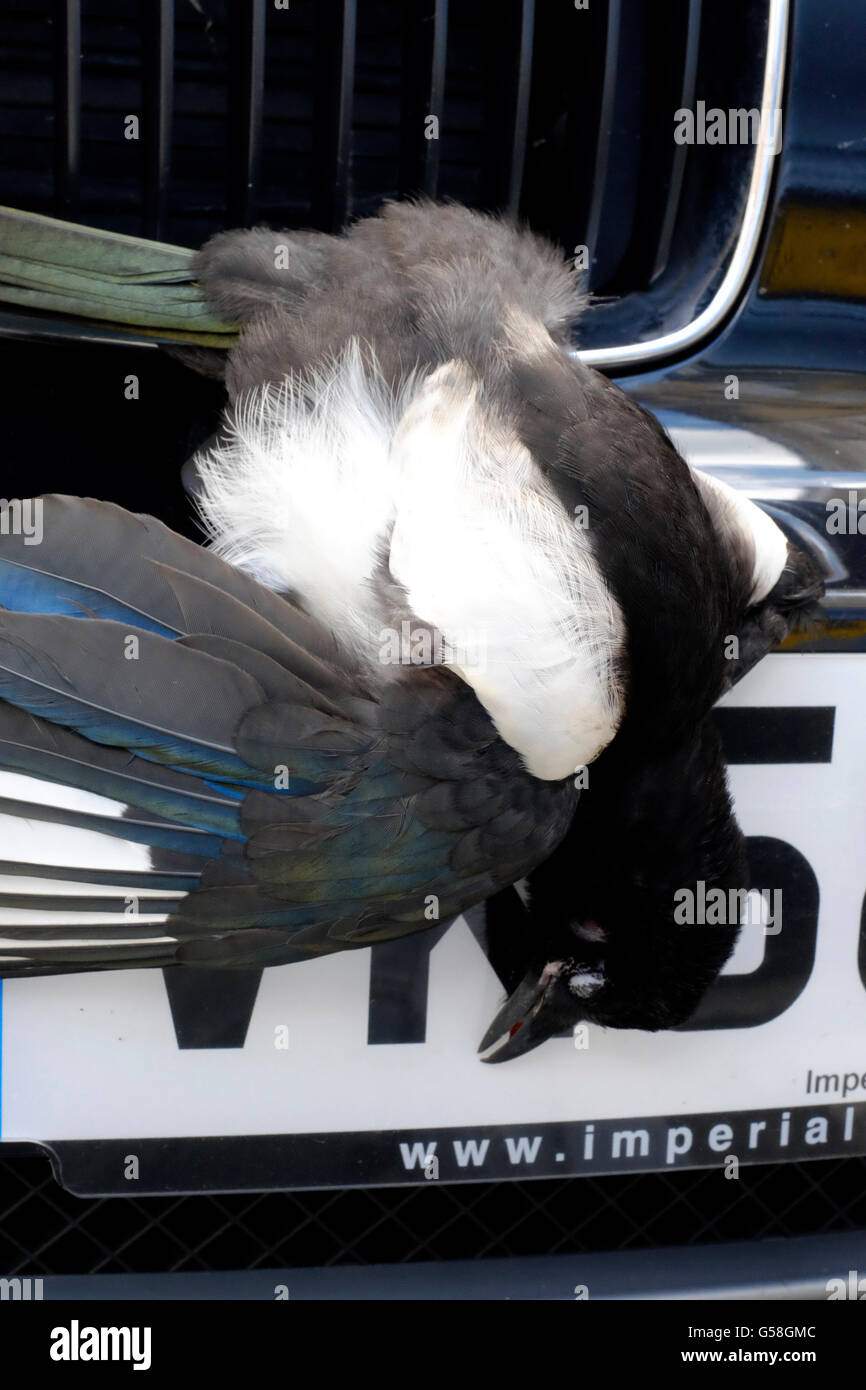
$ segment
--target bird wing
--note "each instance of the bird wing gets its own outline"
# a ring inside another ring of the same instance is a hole
[[[471,689],[443,668],[410,666],[378,671],[357,666],[324,627],[293,604],[155,521],[90,499],[41,498],[39,545],[16,526],[12,503],[0,516],[0,969],[4,975],[178,963],[270,965],[404,935],[456,913],[520,876],[550,852],[567,828],[577,798],[570,782],[539,782],[500,738]]]

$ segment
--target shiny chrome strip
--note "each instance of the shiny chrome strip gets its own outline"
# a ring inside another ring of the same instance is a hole
[[[767,45],[761,103],[761,137],[758,142],[740,234],[727,270],[716,294],[699,316],[683,327],[662,336],[633,344],[577,351],[576,355],[589,365],[607,369],[635,365],[648,365],[675,352],[695,348],[715,330],[737,301],[747,282],[754,258],[768,205],[775,154],[771,142],[763,137],[766,131],[774,129],[773,112],[782,108],[787,34],[791,0],[769,0]]]

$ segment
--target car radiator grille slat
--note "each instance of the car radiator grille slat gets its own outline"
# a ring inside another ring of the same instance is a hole
[[[675,113],[683,108],[757,109],[768,92],[781,99],[787,0],[728,0],[723,8],[694,0],[671,0],[663,9],[647,0],[593,0],[586,8],[527,0],[481,0],[463,7],[439,0],[196,0],[0,0],[0,202],[194,247],[225,226],[262,224],[336,231],[352,218],[369,215],[388,197],[426,194],[521,218],[559,243],[569,257],[586,246],[591,300],[580,327],[580,349],[606,367],[649,360],[677,348],[693,322],[706,325],[731,308],[726,271],[757,248],[762,213],[749,188],[768,189],[768,154],[758,145],[678,144]],[[127,133],[131,115],[141,123],[137,138]],[[713,302],[722,307],[711,321],[703,313]]]
[[[427,137],[433,133],[427,125],[430,116],[441,122],[445,84],[448,24],[448,0],[424,0],[416,6],[404,6],[402,17],[402,41],[403,47],[401,93],[399,191],[405,195],[422,193],[434,199],[438,188],[440,139]]]
[[[81,13],[80,0],[55,0],[54,49],[54,98],[55,150],[54,155],[55,206],[58,216],[74,219],[78,202],[80,168],[81,42]]]
[[[143,196],[143,229],[146,235],[156,239],[164,239],[166,234],[170,187],[171,151],[174,97],[174,0],[152,0],[143,13],[142,110],[143,114],[145,151],[145,172]]]

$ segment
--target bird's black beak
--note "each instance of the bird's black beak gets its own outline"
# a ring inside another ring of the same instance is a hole
[[[504,1062],[526,1054],[577,1020],[576,1001],[570,1001],[568,1020],[563,1016],[562,997],[564,985],[560,982],[573,963],[563,961],[546,965],[539,975],[537,969],[530,971],[498,1012],[485,1034],[478,1049],[484,1062]]]

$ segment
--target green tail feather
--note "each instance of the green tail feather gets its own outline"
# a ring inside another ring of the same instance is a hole
[[[0,206],[0,301],[138,331],[143,335],[213,347],[230,347],[237,334],[236,325],[225,323],[211,313],[191,270],[193,250],[80,225]]]

